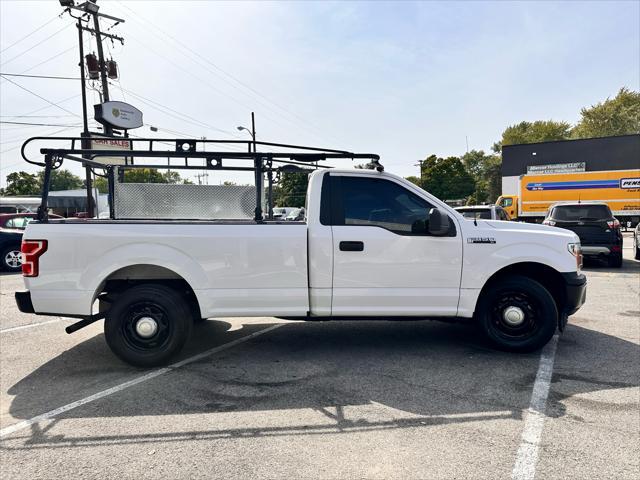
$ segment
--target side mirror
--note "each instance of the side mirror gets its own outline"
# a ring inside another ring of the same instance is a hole
[[[442,236],[447,235],[450,229],[450,225],[449,218],[446,212],[436,208],[432,208],[429,213],[429,225],[428,229],[430,234],[436,236]]]

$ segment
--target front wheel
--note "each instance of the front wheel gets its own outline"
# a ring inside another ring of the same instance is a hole
[[[163,285],[145,284],[130,288],[116,298],[105,318],[104,331],[107,343],[111,349],[120,359],[134,366],[150,367],[164,364],[183,347],[190,334],[193,321],[192,311],[188,304],[176,290]]]
[[[490,342],[499,349],[516,352],[528,352],[536,350],[542,347],[551,339],[555,332],[558,324],[558,309],[552,296],[545,287],[538,282],[528,277],[514,275],[500,279],[488,286],[479,301],[476,311],[476,317],[480,327]]]
[[[21,270],[22,260],[20,246],[15,246],[4,249],[1,254],[1,266],[3,270],[13,272],[17,272]]]

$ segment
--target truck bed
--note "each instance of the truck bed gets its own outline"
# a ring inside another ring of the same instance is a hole
[[[105,279],[132,279],[140,269],[148,270],[152,264],[155,278],[182,278],[193,286],[203,316],[237,316],[240,304],[244,315],[254,309],[262,315],[297,316],[306,314],[309,309],[307,256],[307,226],[302,222],[267,222],[259,225],[252,221],[205,221],[66,219],[28,225],[28,239],[48,239],[48,250],[40,259],[40,276],[25,279],[26,287],[34,293],[34,307],[37,312],[63,312],[76,315],[91,315],[96,293]]]

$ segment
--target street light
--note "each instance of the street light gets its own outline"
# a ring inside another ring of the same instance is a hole
[[[253,128],[249,129],[246,127],[242,126],[238,126],[236,127],[238,131],[244,131],[248,132],[251,136],[253,141],[253,151],[255,154],[256,150],[256,138],[255,123],[255,119],[254,112],[251,112],[251,123],[252,127]]]

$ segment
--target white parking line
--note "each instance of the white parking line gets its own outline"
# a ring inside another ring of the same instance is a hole
[[[512,473],[512,480],[533,480],[535,476],[541,438],[544,425],[546,405],[553,371],[553,366],[558,340],[557,333],[543,349],[540,358],[539,365],[533,388],[529,407],[525,414],[525,423],[519,448],[517,453],[516,460]]]
[[[60,322],[62,320],[59,318],[57,319],[49,320],[47,321],[29,324],[21,326],[13,327],[8,328],[0,330],[0,334],[32,328],[44,325]]]
[[[130,387],[147,381],[162,375],[178,368],[197,361],[206,357],[227,349],[283,326],[283,324],[278,324],[272,326],[208,350],[202,353],[193,356],[164,368],[158,369],[136,378],[63,406],[29,419],[4,428],[0,430],[0,438],[7,436],[41,421],[50,420],[61,414],[94,401],[124,390]]]

